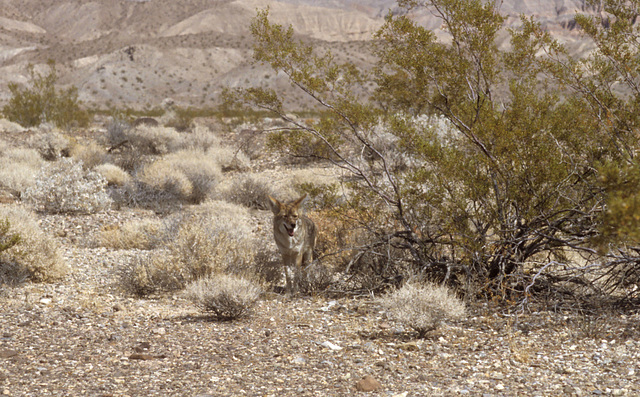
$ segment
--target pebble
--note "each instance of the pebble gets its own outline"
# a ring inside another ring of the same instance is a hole
[[[327,341],[326,341],[322,343],[321,346],[326,347],[334,351],[338,351],[343,349],[339,346],[331,342]]]
[[[378,381],[370,375],[366,375],[361,379],[357,381],[355,387],[357,391],[368,392],[377,390],[381,388],[382,386],[379,381]]]
[[[152,332],[157,335],[165,335],[166,333],[166,329],[163,327],[158,327],[160,328],[153,329],[153,331]]]

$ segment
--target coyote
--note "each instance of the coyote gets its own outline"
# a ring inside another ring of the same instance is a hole
[[[283,203],[268,195],[269,206],[274,214],[273,222],[275,242],[282,255],[283,261],[285,267],[286,283],[286,290],[291,293],[294,288],[293,281],[289,271],[293,271],[295,277],[299,276],[302,264],[310,264],[313,260],[313,250],[315,246],[317,234],[317,230],[313,221],[300,213],[300,206],[306,197],[306,194],[296,200],[287,203]]]

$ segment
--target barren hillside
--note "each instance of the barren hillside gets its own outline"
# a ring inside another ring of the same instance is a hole
[[[274,22],[292,25],[299,34],[315,40],[344,58],[363,63],[371,61],[363,45],[382,24],[384,15],[397,8],[393,0],[341,1],[282,0],[278,1],[256,0],[123,0],[69,1],[5,0],[0,8],[0,104],[8,99],[7,82],[26,82],[26,68],[28,64],[42,65],[49,59],[54,59],[58,66],[62,83],[78,86],[82,100],[90,104],[140,107],[156,107],[164,98],[171,97],[180,104],[202,106],[214,103],[223,87],[253,84],[268,84],[286,87],[288,83],[265,68],[251,63],[251,39],[248,26],[257,9],[269,6]],[[573,28],[572,19],[576,12],[585,11],[584,0],[553,0],[521,1],[509,0],[502,4],[503,13],[510,15],[509,24],[518,24],[517,14],[534,15],[550,30],[578,52],[588,48]],[[420,11],[413,16],[437,32],[441,23],[428,12]]]

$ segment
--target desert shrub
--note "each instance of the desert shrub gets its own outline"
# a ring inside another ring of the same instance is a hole
[[[191,151],[183,150],[165,156],[157,161],[147,164],[136,176],[138,180],[153,190],[166,192],[178,199],[194,203],[200,203],[211,193],[221,177],[220,167],[216,161],[199,151]]]
[[[128,139],[127,132],[132,126],[121,117],[116,116],[110,119],[106,125],[107,131],[106,137],[107,141],[111,147],[118,145],[120,145]]]
[[[320,262],[314,261],[314,262],[299,269],[285,269],[285,271],[292,271],[296,273],[292,279],[294,284],[294,290],[301,294],[312,295],[320,293],[324,291],[332,284],[334,272],[329,268]]]
[[[318,119],[308,120],[291,116],[284,105],[291,99],[272,89],[250,88],[237,90],[235,98],[255,109],[270,110],[287,124],[272,134],[270,145],[294,157],[319,158],[338,164],[345,173],[344,184],[349,190],[338,210],[350,211],[355,224],[366,234],[359,263],[371,264],[371,272],[396,268],[400,280],[416,270],[452,284],[463,278],[470,280],[468,294],[478,296],[477,285],[508,303],[515,295],[524,300],[535,291],[566,290],[570,283],[576,297],[590,284],[592,291],[635,297],[639,292],[627,284],[629,270],[637,270],[639,259],[637,250],[640,167],[638,161],[639,88],[637,4],[605,2],[602,9],[616,17],[606,21],[585,16],[575,16],[582,30],[594,40],[595,50],[588,57],[576,59],[532,19],[522,18],[520,27],[509,31],[512,46],[503,49],[496,43],[506,21],[495,1],[402,1],[399,6],[409,12],[415,8],[428,9],[441,19],[449,35],[446,42],[402,12],[388,18],[377,34],[373,52],[379,61],[374,69],[363,73],[354,63],[337,64],[333,56],[297,39],[292,28],[270,23],[268,10],[260,11],[250,27],[255,41],[254,59],[285,75],[321,109]],[[588,254],[589,270],[565,258],[567,249]],[[370,83],[376,83],[376,94],[368,99],[358,93]],[[543,263],[535,273],[528,273],[529,266],[542,258]],[[574,269],[572,275],[559,277],[557,269]],[[619,246],[606,245],[611,239]],[[610,278],[600,276],[606,270]]]
[[[256,253],[251,270],[259,282],[267,288],[273,287],[282,283],[283,279],[283,267],[282,258],[279,252],[276,251],[272,245],[262,245],[262,246],[256,249]],[[269,240],[269,244],[273,244],[273,242]]]
[[[6,133],[12,134],[25,132],[26,129],[17,123],[13,122],[10,121],[4,118],[0,118],[0,131],[2,131]]]
[[[6,249],[0,250],[0,276],[3,282],[14,284],[28,279],[37,282],[47,282],[56,280],[64,276],[68,270],[67,266],[60,252],[58,244],[41,230],[33,214],[23,209],[0,207],[0,245]]]
[[[35,149],[40,153],[41,157],[48,161],[54,161],[61,157],[69,157],[72,144],[71,140],[66,136],[57,131],[50,131],[42,130],[37,133],[28,139],[28,146]]]
[[[246,154],[242,150],[233,148],[228,146],[212,146],[206,151],[207,155],[214,159],[221,166],[224,171],[247,171],[250,167],[250,160]]]
[[[185,268],[191,279],[197,279],[213,273],[232,273],[236,274],[251,273],[254,259],[258,248],[252,233],[249,215],[245,208],[221,201],[211,201],[188,218],[177,221],[177,231],[171,233],[173,238],[170,250],[173,258]]]
[[[265,210],[269,208],[266,203],[266,199],[269,194],[273,194],[271,187],[267,181],[259,179],[253,176],[246,176],[241,178],[235,177],[230,186],[227,187],[224,192],[221,192],[222,197],[227,201],[245,206],[245,207]]]
[[[35,176],[44,164],[44,161],[40,155],[35,149],[21,148],[6,148],[0,151],[0,186],[22,193],[28,188],[35,185]]]
[[[256,278],[254,264],[259,247],[252,235],[251,225],[247,209],[233,204],[220,201],[204,203],[191,213],[178,215],[168,221],[160,233],[161,243],[166,247],[166,251],[152,253],[134,264],[124,273],[122,282],[126,290],[141,295],[165,291],[180,290],[193,281],[215,274],[232,274],[249,278]]]
[[[26,190],[24,194],[24,199],[32,203],[37,210],[52,213],[96,213],[109,208],[112,202],[105,189],[107,182],[101,175],[93,171],[84,170],[81,163],[68,158],[63,158],[44,166],[38,175],[34,186]]]
[[[422,339],[428,332],[437,329],[444,319],[461,319],[465,313],[465,304],[453,294],[449,288],[443,285],[423,284],[408,282],[401,288],[379,299],[380,304],[384,307],[389,316],[396,320],[401,322],[415,330]]]
[[[104,163],[106,164],[101,164],[95,167],[93,170],[103,176],[106,180],[108,185],[117,186],[124,186],[131,182],[131,176],[125,171],[121,168],[116,165],[108,163]]]
[[[120,286],[127,292],[137,296],[142,297],[157,293],[180,290],[184,288],[187,284],[187,279],[184,274],[180,264],[173,262],[170,257],[166,256],[167,252],[163,250],[159,252],[148,253],[137,257],[132,263],[124,267],[120,276]]]
[[[106,150],[95,142],[93,141],[86,144],[78,144],[71,146],[69,155],[75,160],[82,163],[85,169],[92,169],[99,165],[103,164],[109,161],[109,157]]]
[[[181,149],[186,149],[206,151],[213,147],[217,147],[222,145],[220,138],[215,133],[205,126],[200,125],[196,125],[191,133],[185,135],[183,142],[181,145]]]
[[[191,130],[193,127],[193,123],[194,117],[192,111],[188,108],[184,108],[176,107],[171,114],[171,117],[167,120],[166,125],[178,131],[183,132]]]
[[[207,277],[196,281],[190,284],[186,290],[186,296],[205,312],[209,314],[214,318],[220,321],[230,321],[247,315],[261,294],[261,288],[254,282],[245,278],[232,275],[222,274]]]
[[[145,154],[155,154],[153,155],[166,154],[181,149],[184,144],[184,136],[171,127],[141,125],[127,130],[125,134],[126,139],[133,149],[138,155]]]
[[[43,75],[36,71],[33,65],[29,65],[28,70],[30,79],[29,83],[32,88],[21,88],[17,83],[9,83],[9,89],[12,94],[8,104],[3,107],[3,114],[10,120],[18,123],[25,127],[37,126],[45,122],[50,122],[61,128],[68,128],[72,126],[85,127],[89,122],[89,114],[81,108],[76,87],[71,87],[65,90],[59,90],[55,88],[58,78],[54,61],[50,61],[48,74]]]
[[[161,245],[163,222],[156,220],[143,220],[139,221],[133,221],[122,224],[116,224],[105,227],[99,232],[96,238],[96,245],[114,249],[131,249],[150,250],[156,248]]]

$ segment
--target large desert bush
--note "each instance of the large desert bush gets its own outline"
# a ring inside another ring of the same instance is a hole
[[[68,270],[56,241],[41,230],[34,215],[26,210],[19,208],[0,207],[0,248],[5,247],[0,250],[0,281],[12,284],[28,280],[39,282],[46,282],[55,280],[64,276]]]
[[[260,286],[253,281],[239,276],[223,274],[209,276],[198,280],[190,284],[186,290],[186,296],[205,312],[209,314],[214,318],[220,321],[230,321],[247,315],[259,297],[261,292]]]
[[[414,329],[423,338],[428,332],[434,330],[446,319],[460,319],[465,313],[465,304],[447,287],[442,285],[422,284],[415,282],[408,282],[399,289],[379,299],[380,302],[390,317]]]
[[[44,161],[40,155],[35,149],[5,147],[0,150],[0,186],[19,193],[23,193],[26,189],[35,185],[36,175],[44,164]]]
[[[24,192],[24,199],[34,205],[37,210],[52,213],[95,213],[108,209],[112,202],[105,189],[107,183],[103,176],[95,172],[83,169],[81,162],[76,162],[69,158],[62,158],[57,161],[46,164],[37,175],[35,185]]]
[[[52,123],[61,128],[68,128],[74,126],[83,127],[89,124],[89,113],[81,108],[77,90],[75,86],[62,90],[56,88],[58,78],[55,63],[51,60],[48,64],[48,73],[44,75],[37,71],[33,65],[29,65],[28,70],[30,87],[22,87],[16,83],[8,83],[11,94],[8,104],[3,107],[3,114],[10,120],[18,123],[25,127],[33,127],[45,123]]]
[[[237,92],[236,98],[261,110],[269,109],[288,124],[271,136],[272,146],[287,154],[332,162],[350,176],[344,180],[350,192],[338,207],[351,211],[355,222],[369,235],[362,254],[380,262],[373,269],[388,269],[387,262],[399,270],[399,278],[416,271],[453,284],[465,280],[469,294],[523,299],[537,292],[563,289],[563,296],[578,295],[590,284],[591,290],[627,297],[637,296],[639,290],[624,283],[630,271],[638,275],[639,168],[637,129],[640,118],[640,47],[635,39],[639,32],[637,2],[604,2],[601,7],[616,18],[604,20],[577,15],[580,27],[594,41],[596,48],[588,58],[576,59],[532,19],[522,18],[520,28],[508,31],[512,45],[500,48],[496,39],[505,31],[498,1],[427,0],[398,2],[403,11],[389,17],[378,33],[373,50],[379,61],[373,70],[363,71],[352,63],[338,64],[332,55],[296,39],[292,28],[270,23],[267,9],[259,12],[252,24],[255,59],[285,75],[323,110],[315,121],[291,117],[280,91],[250,87]],[[448,36],[444,41],[408,16],[415,8],[428,9],[441,19]],[[582,252],[590,267],[569,260],[566,251]],[[377,90],[371,99],[358,94],[373,82]],[[571,276],[557,274],[557,269],[574,269]]]

